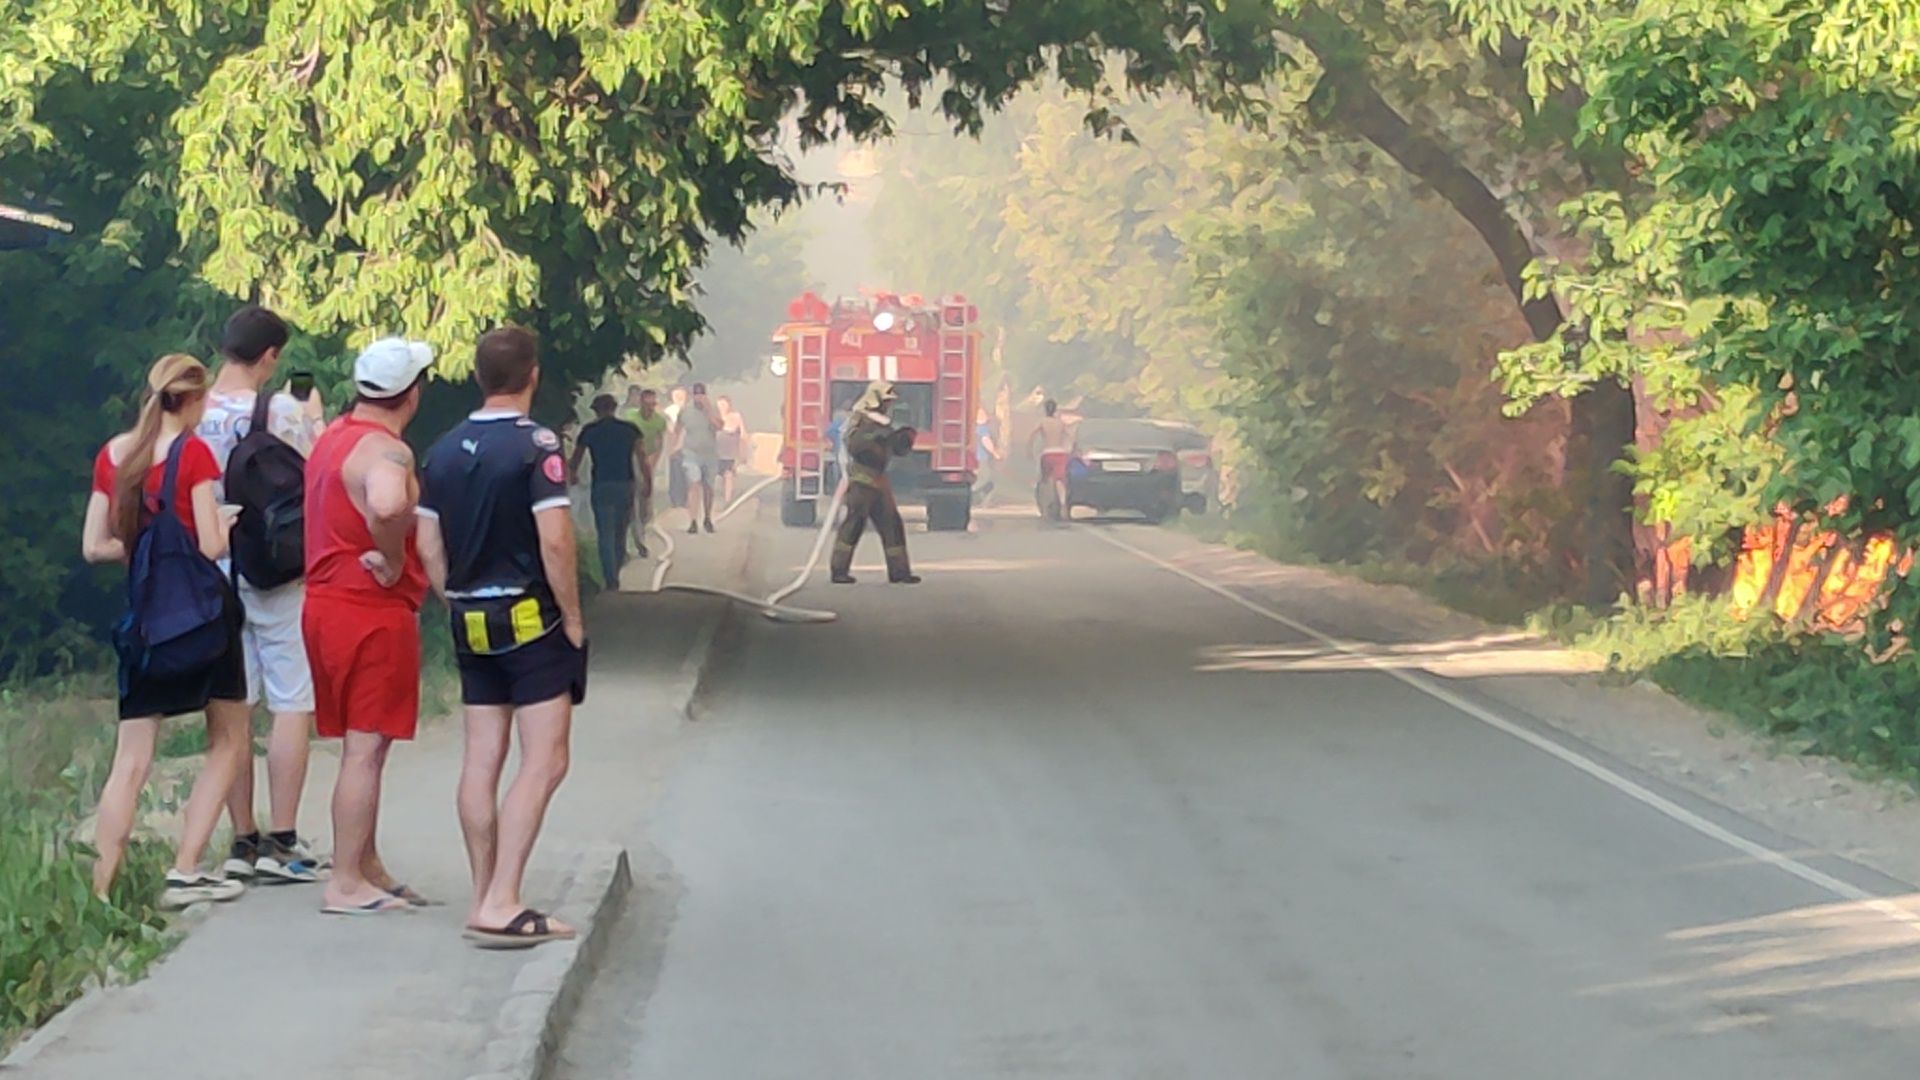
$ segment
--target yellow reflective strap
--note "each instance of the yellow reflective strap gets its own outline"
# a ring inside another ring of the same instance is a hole
[[[546,629],[542,622],[539,600],[532,598],[527,598],[514,604],[510,610],[510,617],[513,636],[516,646],[524,645],[541,637]]]
[[[463,621],[469,650],[474,653],[485,654],[491,652],[491,644],[484,611],[476,610],[469,610],[463,613]]]

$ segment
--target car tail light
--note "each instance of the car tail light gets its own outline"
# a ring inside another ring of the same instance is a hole
[[[1182,463],[1187,467],[1197,469],[1205,469],[1211,467],[1212,462],[1210,454],[1206,451],[1198,450],[1182,451],[1179,456]]]
[[[1155,471],[1177,471],[1179,467],[1179,462],[1173,451],[1161,451],[1156,455],[1154,467]]]

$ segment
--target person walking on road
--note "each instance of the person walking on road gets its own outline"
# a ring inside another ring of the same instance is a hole
[[[697,383],[692,388],[692,396],[687,405],[678,412],[672,426],[688,489],[689,534],[697,534],[703,525],[707,533],[714,533],[713,517],[715,484],[719,471],[719,434],[722,422],[716,409],[708,397],[705,385]],[[699,496],[698,507],[693,503],[696,491]]]
[[[848,419],[845,437],[847,463],[846,516],[838,531],[831,560],[831,581],[837,584],[852,584],[851,563],[859,541],[870,519],[880,536],[891,583],[916,584],[922,580],[911,572],[903,522],[885,472],[892,457],[911,448],[912,430],[893,426],[887,411],[898,398],[890,381],[873,382],[853,407]]]
[[[646,532],[651,521],[655,486],[655,475],[662,461],[667,441],[668,419],[659,411],[656,391],[629,387],[629,409],[626,418],[641,431],[644,464],[640,471],[635,506],[634,531],[638,556],[645,558],[649,555],[645,542]]]
[[[1006,456],[996,437],[991,416],[983,405],[977,409],[975,434],[976,444],[977,477],[974,489],[976,505],[986,506],[995,488],[998,464]]]
[[[681,509],[687,508],[689,489],[676,429],[681,414],[687,406],[689,398],[688,389],[684,386],[674,386],[670,392],[670,403],[663,411],[669,428],[668,470],[668,491],[670,508]]]
[[[568,772],[572,710],[585,699],[588,645],[579,597],[574,531],[565,483],[567,472],[556,435],[527,417],[539,380],[537,340],[528,330],[508,326],[484,334],[476,351],[475,376],[484,397],[481,409],[433,445],[426,458],[420,541],[430,577],[449,605],[461,682],[466,745],[456,800],[474,883],[465,936],[482,948],[522,948],[574,936],[574,929],[521,901],[524,874],[551,798]],[[520,768],[502,799],[498,788],[515,729],[520,739]]]
[[[232,576],[244,614],[243,648],[247,677],[246,703],[250,706],[264,702],[273,719],[266,753],[271,829],[263,835],[256,820],[254,771],[250,752],[227,804],[235,836],[224,868],[230,876],[272,882],[318,882],[322,862],[297,834],[297,815],[307,776],[314,707],[313,684],[301,628],[305,591],[303,572],[286,580],[267,555],[279,528],[298,538],[301,523],[289,514],[267,520],[279,507],[247,504],[259,496],[300,506],[300,459],[310,452],[323,426],[318,393],[301,402],[290,393],[268,393],[290,331],[278,314],[256,305],[236,311],[224,328],[220,352],[222,360],[197,431],[212,451],[224,475],[217,494],[222,502],[239,507],[230,554]],[[256,492],[248,461],[264,463],[269,457],[250,451],[240,457],[250,475],[231,485],[226,474],[236,448],[258,427],[286,446],[277,453],[293,459],[281,478],[288,490]],[[299,562],[299,550],[292,546],[290,557]]]
[[[233,900],[245,891],[243,882],[202,872],[200,864],[223,807],[250,750],[239,600],[212,561],[225,554],[228,524],[219,511],[214,493],[220,470],[209,447],[193,433],[206,409],[208,370],[195,358],[177,353],[160,358],[148,372],[146,396],[135,429],[112,438],[97,454],[82,530],[82,553],[87,562],[129,565],[129,611],[114,632],[119,664],[119,716],[112,767],[101,793],[95,832],[94,893],[106,900],[119,869],[154,758],[162,718],[205,711],[208,751],[186,804],[174,867],[167,873],[160,905],[174,910],[196,902]],[[185,617],[192,632],[171,636]],[[168,631],[170,649],[154,644]]]
[[[1068,521],[1071,517],[1071,509],[1068,502],[1068,473],[1072,444],[1072,428],[1058,415],[1059,409],[1057,402],[1048,398],[1042,405],[1044,416],[1027,441],[1029,456],[1037,448],[1043,479],[1052,485],[1054,496],[1054,511],[1059,521]]]
[[[604,393],[596,397],[591,406],[597,418],[583,427],[569,462],[569,473],[577,478],[582,459],[590,456],[592,469],[590,496],[603,587],[610,591],[619,591],[621,567],[625,560],[627,531],[633,512],[637,477],[646,474],[642,432],[637,426],[615,416],[616,399]]]
[[[354,380],[359,393],[351,410],[323,432],[309,461],[305,504],[307,591],[303,628],[315,683],[317,733],[343,740],[341,759],[332,801],[335,867],[323,895],[323,913],[365,915],[409,910],[424,900],[390,876],[377,852],[376,835],[383,771],[393,743],[414,738],[419,714],[421,651],[418,612],[427,578],[415,546],[415,510],[420,496],[412,452],[401,436],[418,411],[422,386],[434,358],[427,344],[387,338],[371,344],[354,362]]]
[[[750,447],[750,436],[743,417],[735,408],[730,397],[723,395],[715,399],[720,423],[717,435],[717,460],[722,505],[732,505],[736,491],[736,480],[739,463],[746,457]]]

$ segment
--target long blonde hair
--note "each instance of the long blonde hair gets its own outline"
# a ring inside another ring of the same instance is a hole
[[[161,357],[148,371],[147,391],[139,416],[117,466],[110,506],[110,523],[113,535],[129,546],[138,534],[147,475],[153,466],[164,415],[176,414],[205,394],[209,385],[208,370],[202,362],[190,355],[175,353]],[[178,437],[183,438],[190,433],[183,431]]]

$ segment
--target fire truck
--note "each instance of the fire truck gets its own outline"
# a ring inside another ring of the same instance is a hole
[[[925,503],[929,530],[964,530],[969,526],[976,465],[973,421],[977,404],[978,310],[958,294],[930,304],[918,296],[879,293],[829,302],[809,292],[788,304],[788,321],[775,333],[771,369],[785,380],[782,507],[783,523],[811,527],[832,498],[839,476],[835,449],[847,412],[872,380],[892,381],[899,397],[891,412],[895,424],[916,430],[912,452],[894,461],[887,472],[900,501]]]

